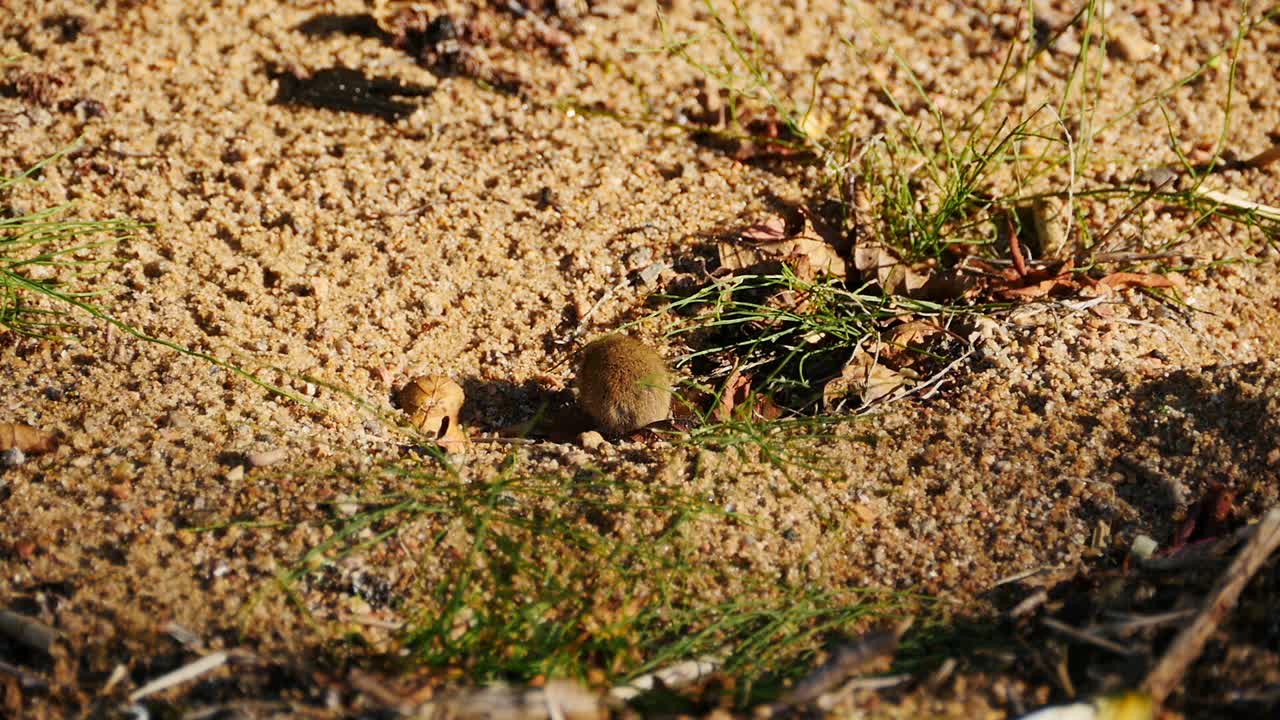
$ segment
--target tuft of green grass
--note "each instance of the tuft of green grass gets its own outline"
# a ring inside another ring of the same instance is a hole
[[[744,581],[746,590],[726,599],[719,591],[726,568],[701,556],[695,540],[716,523],[752,524],[752,520],[679,491],[587,469],[570,476],[529,472],[512,457],[489,479],[469,477],[438,465],[401,462],[385,465],[379,470],[415,488],[391,497],[364,497],[357,513],[333,519],[334,534],[278,576],[276,585],[303,607],[298,588],[313,571],[395,537],[411,525],[425,532],[422,585],[398,609],[409,620],[403,637],[414,661],[438,669],[443,677],[461,675],[471,682],[528,682],[539,678],[569,677],[607,688],[684,660],[713,654],[721,661],[718,676],[744,706],[774,696],[784,680],[803,673],[825,642],[880,618],[900,617],[928,600],[903,592],[796,587],[762,579]]]
[[[967,110],[944,112],[890,39],[874,38],[872,48],[845,41],[846,49],[867,63],[889,58],[905,81],[905,92],[882,83],[877,91],[896,116],[874,137],[857,136],[851,119],[811,123],[823,110],[821,67],[809,79],[783,76],[739,4],[724,12],[714,0],[703,0],[711,29],[700,35],[676,38],[660,12],[664,43],[659,50],[699,71],[728,94],[729,134],[740,132],[733,119],[763,112],[782,122],[786,138],[750,138],[762,143],[786,143],[804,150],[793,161],[818,164],[821,173],[806,202],[811,207],[836,207],[844,237],[852,245],[877,244],[920,273],[956,273],[974,255],[996,266],[1014,265],[1011,238],[1020,238],[1025,261],[1073,260],[1073,272],[1100,275],[1113,270],[1165,273],[1187,271],[1176,250],[1193,234],[1220,218],[1244,225],[1255,238],[1273,243],[1280,234],[1280,222],[1260,211],[1224,206],[1200,192],[1208,176],[1220,168],[1231,124],[1240,45],[1252,29],[1280,17],[1280,8],[1252,17],[1243,9],[1232,37],[1190,73],[1112,117],[1099,116],[1105,76],[1116,67],[1106,53],[1107,29],[1099,0],[1090,0],[1048,37],[1030,21],[1024,22],[1025,37],[1011,42],[990,87]],[[929,317],[945,326],[966,316],[989,314],[1008,306],[963,296],[931,303],[902,297],[863,279],[802,281],[785,266],[778,274],[720,277],[685,298],[670,298],[666,310],[682,320],[669,334],[695,348],[682,362],[708,385],[733,369],[754,373],[754,386],[792,409],[818,409],[823,383],[836,376],[855,350],[875,347],[878,334],[900,320]],[[1132,119],[1143,106],[1165,111],[1169,145],[1179,159],[1177,187],[1152,183],[1137,165],[1130,181],[1119,182],[1098,152],[1098,135]],[[1164,103],[1172,94],[1222,65],[1227,86],[1223,125],[1210,162],[1196,167],[1188,161]],[[1154,246],[1141,236],[1125,237],[1116,230],[1154,202],[1191,215],[1180,234]],[[1039,87],[1048,99],[1027,105],[1037,64],[1068,29],[1077,31],[1079,50],[1067,60],[1057,86]],[[1114,221],[1100,227],[1095,218],[1109,215]]]
[[[68,219],[73,206],[66,204],[32,212],[10,213],[0,219],[0,329],[22,335],[47,338],[75,327],[66,310],[68,303],[83,303],[104,291],[92,285],[92,280],[113,259],[103,256],[103,250],[130,238],[141,225],[128,219],[97,221]],[[63,156],[64,150],[16,175],[0,179],[0,199],[16,184],[29,181],[45,167]]]
[[[203,361],[239,376],[273,394],[290,399],[305,407],[317,409],[314,403],[297,393],[264,380],[260,373],[146,332],[109,314],[92,300],[108,293],[108,288],[91,284],[115,259],[102,254],[102,250],[128,240],[146,225],[127,218],[98,221],[65,219],[74,206],[70,203],[32,212],[12,213],[0,218],[0,329],[31,337],[54,339],[56,334],[79,328],[72,313],[80,313],[107,323],[136,338]],[[0,179],[0,194],[18,184],[34,180],[43,168],[63,157],[68,150],[61,150],[20,174]]]
[[[1196,192],[1207,176],[1218,169],[1230,135],[1240,45],[1252,29],[1280,17],[1280,8],[1251,17],[1245,8],[1227,45],[1208,56],[1191,72],[1112,117],[1098,117],[1099,97],[1108,68],[1106,19],[1099,0],[1090,0],[1050,36],[1042,38],[1032,22],[1025,22],[1026,37],[1011,43],[990,88],[969,110],[958,115],[944,113],[905,59],[894,51],[891,40],[876,38],[873,42],[907,80],[908,96],[899,96],[884,84],[877,89],[898,117],[873,138],[855,134],[848,119],[823,124],[809,121],[822,111],[820,68],[809,79],[785,77],[775,66],[740,5],[732,3],[732,12],[724,13],[713,0],[703,0],[713,30],[694,37],[673,37],[661,12],[658,17],[665,39],[660,51],[693,67],[726,91],[729,118],[766,109],[784,125],[788,138],[747,138],[763,142],[786,142],[804,150],[823,169],[820,187],[813,188],[813,201],[832,199],[843,209],[846,231],[857,238],[877,240],[894,249],[902,260],[950,266],[974,252],[1001,261],[1003,217],[1030,202],[1052,198],[1063,204],[1057,220],[1066,228],[1067,247],[1051,250],[1086,255],[1097,248],[1096,235],[1105,231],[1085,221],[1094,214],[1092,204],[1113,201],[1161,202],[1196,214],[1223,210]],[[1096,136],[1129,120],[1144,106],[1165,110],[1166,98],[1225,63],[1227,89],[1223,123],[1210,162],[1195,167],[1183,156],[1172,122],[1168,122],[1168,141],[1191,188],[1174,192],[1153,192],[1139,181],[1117,183],[1098,179],[1104,164],[1114,159],[1096,156]],[[1072,27],[1079,32],[1079,48],[1053,97],[1037,105],[1026,105],[1016,98],[1026,95],[1035,65],[1062,34]],[[1274,223],[1256,213],[1224,212],[1220,215],[1274,237]],[[870,49],[845,41],[846,48],[865,62],[877,62]],[[804,96],[793,96],[781,88],[805,87]]]
[[[880,293],[868,283],[854,288],[838,278],[801,279],[785,265],[777,275],[734,275],[713,282],[684,297],[671,297],[662,311],[680,318],[669,331],[667,336],[699,347],[680,359],[680,364],[695,369],[731,365],[723,356],[733,357],[737,370],[754,374],[756,390],[778,397],[788,408],[815,408],[821,401],[821,385],[839,372],[853,351],[878,339],[882,329],[896,320],[930,318],[943,327],[974,313],[987,312],[1001,306],[939,302]]]

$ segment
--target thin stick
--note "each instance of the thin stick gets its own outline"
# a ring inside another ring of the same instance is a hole
[[[805,705],[814,701],[870,663],[881,658],[890,657],[896,652],[900,637],[912,625],[909,618],[892,628],[872,632],[860,638],[858,642],[838,648],[829,660],[800,681],[778,701],[769,706],[769,715],[775,715],[790,707]]]
[[[1168,624],[1183,620],[1195,614],[1193,609],[1185,609],[1150,615],[1142,615],[1122,617],[1114,621],[1106,623],[1100,627],[1114,633],[1122,633],[1140,629]]]
[[[178,669],[154,679],[136,690],[128,696],[129,703],[134,703],[148,696],[196,678],[220,667],[228,662],[230,655],[228,651],[219,651],[210,654]]]
[[[612,688],[609,693],[610,697],[625,702],[653,689],[658,682],[669,688],[677,688],[689,685],[714,672],[722,665],[727,651],[715,654],[705,655],[692,660],[682,661],[667,667],[637,677],[625,684]]]
[[[1123,646],[1115,642],[1086,630],[1076,628],[1053,618],[1044,618],[1041,623],[1051,629],[1080,641],[1100,647],[1121,655],[1130,656],[1141,654],[1137,651]]]
[[[48,654],[53,644],[57,640],[58,634],[56,630],[40,621],[8,610],[0,610],[0,633],[29,648]]]
[[[0,672],[5,673],[17,678],[22,687],[27,688],[44,688],[48,687],[48,682],[43,677],[27,671],[20,667],[12,665],[0,659]]]
[[[1269,511],[1257,526],[1252,536],[1217,582],[1196,618],[1178,636],[1146,679],[1145,686],[1155,704],[1162,704],[1174,688],[1178,686],[1190,665],[1200,654],[1206,642],[1234,606],[1242,590],[1280,544],[1280,507]]]

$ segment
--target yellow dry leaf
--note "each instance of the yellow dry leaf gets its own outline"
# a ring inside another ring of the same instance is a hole
[[[53,434],[24,424],[16,423],[0,423],[0,451],[16,448],[24,453],[35,454],[46,452],[52,449],[56,443],[56,439]]]
[[[437,444],[446,449],[455,449],[466,444],[467,438],[460,426],[458,416],[465,398],[463,389],[446,376],[431,375],[417,378],[411,381],[399,391],[397,398],[401,407],[409,416],[409,421],[413,426],[434,439]]]
[[[930,281],[931,273],[918,271],[900,260],[896,254],[881,244],[875,242],[859,243],[854,250],[854,265],[868,279],[873,279],[886,294],[914,295]]]

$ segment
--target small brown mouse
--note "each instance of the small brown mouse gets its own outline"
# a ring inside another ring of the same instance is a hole
[[[576,378],[579,405],[598,425],[601,432],[607,435],[617,436],[669,418],[671,402],[671,377],[665,362],[655,351],[631,337],[615,334],[596,339],[584,347],[579,355],[579,366]]]

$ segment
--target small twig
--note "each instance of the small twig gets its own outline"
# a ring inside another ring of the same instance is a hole
[[[1185,609],[1150,615],[1128,616],[1113,622],[1106,623],[1100,627],[1112,633],[1121,633],[1178,622],[1195,614],[1195,609]]]
[[[912,679],[912,675],[907,673],[902,674],[852,679],[845,683],[836,694],[845,694],[845,691],[866,690],[878,690],[898,686]]]
[[[203,650],[203,645],[199,636],[193,632],[178,623],[172,621],[165,624],[161,629],[176,641],[185,647],[198,651]]]
[[[1198,615],[1175,639],[1159,662],[1147,677],[1145,685],[1155,704],[1160,705],[1179,684],[1190,665],[1200,654],[1209,637],[1231,611],[1243,589],[1280,544],[1280,507],[1269,511],[1258,524],[1252,536],[1214,586]]]
[[[364,694],[385,708],[403,714],[407,713],[411,708],[405,697],[387,687],[377,678],[372,675],[354,668],[347,678],[352,688]]]
[[[1051,629],[1080,641],[1100,647],[1125,656],[1132,656],[1141,654],[1140,652],[1123,646],[1115,642],[1087,630],[1076,628],[1052,618],[1042,618],[1042,624]]]
[[[723,663],[728,650],[723,649],[718,653],[702,656],[692,660],[685,660],[664,668],[637,677],[625,684],[612,688],[609,693],[610,697],[625,702],[651,690],[659,683],[667,688],[678,688],[692,684],[716,671]]]
[[[48,687],[48,681],[36,674],[19,667],[0,660],[0,672],[5,673],[17,678],[23,688],[44,688]]]
[[[1216,540],[1188,545],[1173,555],[1152,558],[1142,561],[1141,565],[1144,570],[1161,572],[1178,571],[1207,564],[1221,558],[1231,549],[1252,536],[1258,526],[1251,525],[1240,528],[1230,535]]]
[[[908,619],[891,628],[875,631],[863,636],[856,643],[838,648],[828,661],[806,676],[776,702],[768,706],[768,714],[775,715],[790,707],[806,705],[818,699],[834,687],[844,682],[853,674],[874,661],[895,655],[901,635],[910,627],[912,621]]]
[[[173,671],[159,677],[143,685],[128,696],[128,702],[134,703],[146,697],[174,686],[194,679],[215,670],[228,662],[232,657],[234,651],[217,651]]]
[[[851,679],[835,691],[823,694],[814,703],[819,710],[827,711],[837,706],[856,691],[863,690],[881,690],[896,687],[910,681],[913,676],[905,673],[894,675]]]
[[[122,664],[117,664],[112,671],[98,694],[102,696],[109,694],[115,687],[127,677],[128,673],[126,666]]]
[[[0,633],[29,648],[48,654],[59,634],[55,629],[36,619],[7,610],[0,610]]]
[[[1050,566],[1041,566],[1017,572],[997,580],[992,586],[993,588],[1023,580],[1039,574],[1045,571],[1058,569],[1056,567]]]
[[[1008,617],[1015,619],[1031,613],[1048,601],[1048,594],[1046,590],[1041,588],[1021,601],[1007,613]]]

